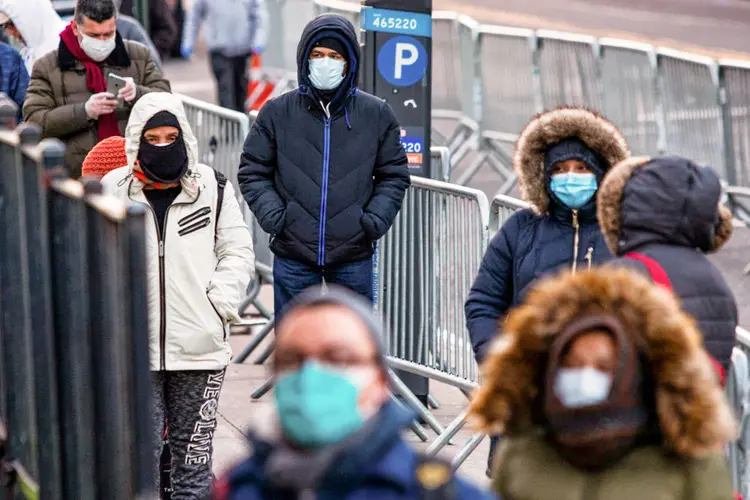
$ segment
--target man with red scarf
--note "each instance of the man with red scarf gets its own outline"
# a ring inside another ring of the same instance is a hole
[[[170,87],[150,55],[148,48],[136,42],[124,41],[116,31],[117,8],[113,0],[78,0],[73,21],[61,34],[58,48],[37,60],[34,66],[23,111],[25,120],[40,125],[44,137],[59,138],[66,143],[65,164],[73,178],[80,177],[84,157],[98,142],[108,137],[122,135],[133,105],[144,94],[154,91],[169,91]],[[127,83],[116,96],[107,92],[107,78],[111,73],[127,79]]]

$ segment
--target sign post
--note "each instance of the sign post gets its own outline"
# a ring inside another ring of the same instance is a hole
[[[364,90],[383,99],[391,105],[401,127],[401,139],[409,161],[409,174],[422,177],[433,177],[430,161],[432,17],[432,0],[362,0],[361,23],[365,33],[364,62],[362,69],[362,78]],[[431,328],[429,318],[420,318],[421,305],[430,298],[418,296],[421,264],[418,252],[413,252],[413,257],[405,265],[412,266],[414,280],[411,286],[413,310],[409,311],[412,333]],[[398,376],[426,407],[429,393],[429,382],[427,378],[399,371]],[[411,352],[421,352],[416,334]],[[419,231],[414,228],[408,232],[419,239]],[[412,241],[410,247],[419,249],[420,241]],[[423,223],[418,215],[411,220],[415,224]],[[398,325],[388,325],[394,329]],[[434,173],[439,175],[439,169]]]

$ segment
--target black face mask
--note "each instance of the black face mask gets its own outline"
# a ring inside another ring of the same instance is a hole
[[[188,160],[186,147],[181,134],[172,144],[165,146],[158,146],[150,144],[142,140],[139,150],[138,158],[140,162],[140,166],[146,176],[153,181],[163,183],[174,183],[179,181],[184,175],[188,168]]]

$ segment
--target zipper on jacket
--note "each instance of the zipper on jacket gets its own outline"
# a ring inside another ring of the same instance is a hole
[[[203,207],[197,211],[184,217],[178,221],[178,226],[183,226],[201,217],[201,216],[209,214],[211,211],[211,207]]]
[[[325,262],[325,240],[326,220],[327,204],[328,176],[330,149],[330,137],[331,117],[329,108],[321,102],[321,106],[326,116],[324,119],[324,140],[323,163],[323,167],[321,185],[321,203],[320,207],[318,263],[319,266],[323,266]]]
[[[210,298],[208,292],[208,287],[206,290],[206,296],[208,301],[215,313],[219,319],[223,328],[223,338],[225,342],[227,339],[227,329],[225,324],[224,323],[224,319],[223,317],[216,308]]]
[[[160,371],[166,371],[166,291],[165,268],[165,238],[166,234],[162,234],[156,213],[150,202],[144,203],[132,200],[145,206],[151,211],[156,229],[159,242],[158,250],[159,256],[159,273],[160,317],[160,334],[159,338],[160,346]],[[173,204],[168,207],[165,213],[164,225],[165,231],[167,227],[169,212],[172,207],[179,205],[191,205],[197,202],[200,196],[200,190],[195,200],[189,203],[185,203]],[[128,193],[130,189],[128,185]],[[132,199],[128,194],[128,198]]]
[[[590,270],[592,266],[593,254],[594,249],[593,247],[589,247],[585,256],[585,259],[587,262],[588,269]]]
[[[578,210],[572,210],[572,224],[575,230],[574,237],[573,262],[572,269],[572,273],[575,274],[577,270],[577,263],[579,251],[579,231]]]

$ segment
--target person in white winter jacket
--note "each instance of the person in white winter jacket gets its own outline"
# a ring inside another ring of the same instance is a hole
[[[47,53],[57,49],[60,41],[59,35],[65,29],[66,24],[57,13],[49,0],[0,0],[0,23],[11,38],[11,40],[23,57],[29,75],[31,75],[33,63]]]
[[[167,93],[151,93],[142,97],[133,107],[126,130],[126,151],[128,165],[110,172],[101,180],[107,192],[131,203],[139,203],[148,207],[147,235],[150,341],[150,352],[155,412],[154,459],[161,453],[164,417],[168,422],[168,437],[172,459],[172,499],[201,498],[210,492],[212,477],[211,469],[212,439],[216,424],[216,412],[226,366],[230,363],[231,349],[228,342],[229,324],[239,319],[237,308],[254,273],[254,256],[251,236],[243,219],[232,184],[210,167],[198,163],[197,141],[192,131],[179,98]]]

